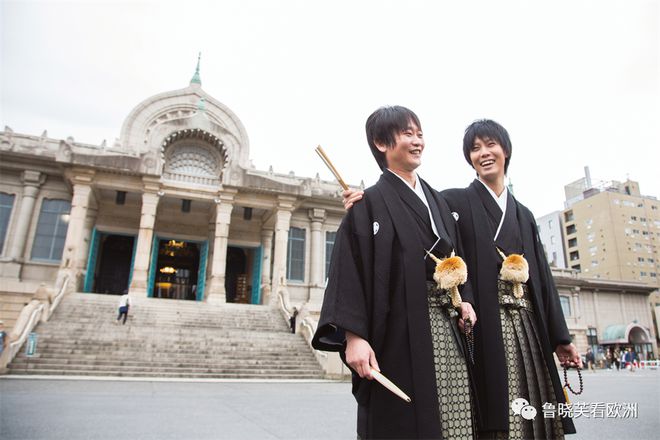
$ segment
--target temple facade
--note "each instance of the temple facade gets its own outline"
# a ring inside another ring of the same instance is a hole
[[[120,137],[112,144],[90,145],[77,142],[71,137],[64,140],[13,132],[8,126],[0,134],[0,290],[3,295],[32,295],[41,283],[55,290],[67,280],[67,289],[71,291],[117,294],[128,291],[137,296],[199,302],[269,304],[278,288],[284,284],[293,304],[320,304],[336,230],[344,213],[338,183],[312,178],[255,169],[249,159],[249,140],[244,126],[232,111],[202,89],[198,68],[188,87],[152,96],[137,105],[124,120]],[[5,319],[11,327],[11,314],[5,309]]]

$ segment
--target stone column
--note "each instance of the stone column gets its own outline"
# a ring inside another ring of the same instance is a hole
[[[325,210],[321,209],[310,209],[308,213],[311,221],[311,257],[310,296],[310,303],[321,305],[324,291],[324,248],[325,248],[321,229],[326,216]]]
[[[84,176],[76,176],[72,179],[73,187],[73,194],[69,219],[63,254],[60,267],[62,271],[66,272],[70,276],[69,287],[70,291],[80,291],[82,280],[82,268],[85,264],[84,260],[79,262],[81,258],[80,251],[84,246],[84,233],[90,197],[92,192],[92,188],[90,184],[93,177],[91,174]]]
[[[79,269],[86,272],[87,268],[86,266],[89,254],[92,231],[94,227],[98,213],[98,208],[88,207],[88,210],[82,235],[83,235],[83,240],[82,245],[79,251],[77,260]],[[92,270],[95,268],[91,268]]]
[[[266,298],[270,296],[271,282],[271,275],[272,255],[271,255],[273,240],[273,229],[268,228],[264,228],[261,233],[261,242],[263,251],[261,284],[262,294],[262,303],[266,304]]]
[[[213,249],[212,274],[208,292],[206,295],[206,302],[218,304],[226,303],[226,290],[225,286],[226,270],[226,264],[229,230],[231,219],[231,213],[233,209],[234,193],[222,193],[215,199],[216,203],[216,212],[215,229]]]
[[[268,300],[268,304],[275,304],[279,285],[286,285],[286,265],[288,238],[291,217],[294,206],[295,198],[279,196],[275,224],[275,240],[273,262],[273,272],[270,298]]]
[[[594,320],[593,325],[598,329],[600,329],[599,320],[600,311],[599,308],[599,302],[598,295],[599,291],[598,289],[594,289],[592,293],[592,297],[594,313]]]
[[[12,245],[10,249],[9,255],[14,262],[22,263],[24,259],[25,249],[28,233],[32,218],[34,217],[34,209],[40,186],[45,182],[45,176],[39,172],[26,170],[22,174],[21,179],[24,185],[18,217],[15,223],[16,226],[13,233],[11,240]]]
[[[623,290],[619,293],[619,299],[620,305],[619,309],[620,313],[620,322],[627,324],[627,316],[625,312],[626,307],[626,303],[625,298],[626,292],[627,291]]]
[[[580,287],[575,287],[572,289],[573,309],[573,314],[576,320],[576,323],[580,320],[581,316],[580,306],[580,302],[579,297]]]
[[[88,270],[94,271],[95,267],[87,267],[89,257],[92,231],[95,224],[98,212],[98,208],[88,206],[86,219],[85,220],[83,229],[81,232],[81,237],[80,246],[78,247],[76,257],[74,258],[75,264],[74,268],[76,272],[80,274],[81,280],[80,279],[79,291],[82,291],[84,287],[84,283]],[[59,284],[63,280],[58,280],[57,287]]]
[[[157,208],[160,197],[159,193],[149,192],[142,193],[142,203],[140,224],[132,279],[130,289],[130,293],[136,296],[148,297],[147,287],[148,283],[147,279],[151,255],[154,227],[155,223]]]

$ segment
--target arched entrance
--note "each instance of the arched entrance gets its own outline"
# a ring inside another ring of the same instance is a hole
[[[632,344],[643,344],[650,343],[650,337],[647,331],[641,327],[636,325],[629,329],[628,336],[628,341]]]
[[[156,236],[154,240],[148,290],[150,297],[170,299],[189,300],[199,300],[203,299],[207,247],[207,243],[163,238]]]
[[[227,250],[227,259],[225,279],[226,302],[231,303],[260,304],[261,300],[260,292],[261,270],[261,247],[256,248],[229,246]]]
[[[227,254],[227,262],[225,283],[226,297],[226,301],[231,303],[238,302],[246,303],[247,293],[247,256],[243,249],[235,247],[228,247]]]
[[[90,246],[86,276],[83,291],[119,295],[128,290],[130,284],[136,244],[136,237],[129,235],[102,232],[94,229]]]
[[[653,346],[651,336],[649,330],[634,322],[627,325],[621,324],[608,326],[603,333],[604,338],[601,345],[608,346],[617,346],[623,349],[630,348],[640,355],[642,360],[649,359],[649,355],[653,355]]]

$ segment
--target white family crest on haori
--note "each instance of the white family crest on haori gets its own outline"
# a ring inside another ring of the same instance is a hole
[[[459,219],[459,214],[455,211],[451,213],[455,220],[456,221],[460,220]]]
[[[379,224],[376,220],[373,224],[373,234],[376,235],[378,233],[379,229]]]

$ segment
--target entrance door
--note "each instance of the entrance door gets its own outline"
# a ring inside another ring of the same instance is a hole
[[[226,298],[226,302],[231,303],[239,302],[240,303],[247,303],[247,256],[244,249],[236,247],[228,247],[227,254],[227,261],[225,282]]]
[[[121,294],[128,290],[129,286],[134,247],[136,237],[124,235],[100,233],[96,232],[99,234],[97,250],[93,249],[89,252],[97,251],[99,256],[96,269],[88,267],[88,271],[90,270],[94,271],[94,278],[92,291],[96,293],[117,294]]]
[[[159,237],[154,247],[155,255],[155,265],[151,269],[154,275],[153,289],[151,293],[151,297],[172,299],[193,300],[198,300],[198,288],[201,288],[198,278],[200,273],[200,256],[202,248],[202,243],[186,241],[179,241],[172,239],[163,239]]]
[[[261,248],[246,248],[229,246],[227,250],[227,261],[225,279],[226,301],[232,303],[259,304],[260,300],[259,289],[260,291],[260,262]]]

